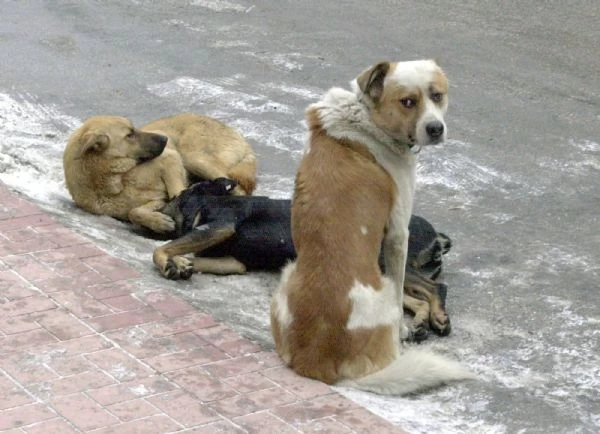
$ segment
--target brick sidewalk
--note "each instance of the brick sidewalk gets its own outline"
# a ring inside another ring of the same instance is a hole
[[[344,433],[366,432],[389,433],[403,431],[338,394],[326,385],[297,376],[281,364],[276,354],[264,351],[169,292],[167,280],[162,288],[142,288],[138,281],[139,275],[124,262],[107,254],[79,235],[68,229],[0,184],[0,433],[43,434],[81,432],[104,433],[215,433],[282,433],[313,432]]]

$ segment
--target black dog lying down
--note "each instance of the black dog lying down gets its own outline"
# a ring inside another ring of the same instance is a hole
[[[223,177],[212,181],[202,181],[191,186],[166,205],[161,211],[172,217],[176,224],[176,239],[156,249],[153,256],[154,262],[164,277],[171,279],[189,279],[194,272],[220,274],[241,274],[253,270],[278,270],[296,256],[291,235],[291,201],[257,196],[234,196],[228,194],[236,185],[235,181]],[[437,232],[429,222],[421,217],[412,215],[409,228],[410,233],[405,283],[404,307],[414,314],[412,333],[415,340],[426,339],[428,328],[441,335],[447,335],[451,328],[449,318],[445,311],[446,285],[436,281],[441,272],[442,255],[448,252],[451,246],[451,240],[443,234]],[[194,253],[195,258],[187,258],[183,255]],[[380,264],[383,270],[383,262],[380,257]]]

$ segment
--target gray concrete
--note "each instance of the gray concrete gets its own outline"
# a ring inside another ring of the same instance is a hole
[[[531,2],[497,1],[414,2],[404,1],[245,1],[137,0],[79,1],[22,0],[0,2],[0,179],[32,198],[61,219],[148,274],[148,286],[167,286],[267,348],[271,346],[266,312],[269,292],[277,282],[270,273],[241,277],[196,276],[188,283],[165,283],[151,267],[149,250],[157,243],[134,236],[126,226],[108,219],[88,216],[73,207],[63,186],[60,157],[67,133],[90,114],[125,114],[138,123],[186,109],[212,114],[232,123],[248,136],[260,156],[261,193],[288,197],[301,146],[303,108],[331,85],[344,85],[365,67],[380,59],[437,58],[451,79],[450,143],[422,151],[417,209],[456,241],[449,258],[446,279],[451,288],[449,306],[455,328],[451,337],[431,340],[442,350],[453,352],[481,376],[481,381],[455,386],[414,398],[382,398],[342,391],[372,409],[414,432],[599,432],[600,426],[600,309],[598,299],[600,269],[596,257],[600,239],[600,130],[600,55],[599,9],[597,1]]]

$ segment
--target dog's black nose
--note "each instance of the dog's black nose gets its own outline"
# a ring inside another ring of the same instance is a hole
[[[157,140],[160,145],[164,147],[167,143],[168,141],[168,137],[161,135],[157,135]]]
[[[442,122],[438,121],[431,121],[433,122],[429,122],[426,126],[426,131],[429,136],[434,139],[436,139],[442,136],[444,132],[444,125]]]

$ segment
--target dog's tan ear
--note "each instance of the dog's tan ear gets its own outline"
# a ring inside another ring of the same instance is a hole
[[[384,80],[390,68],[390,63],[386,61],[387,62],[381,62],[360,74],[357,78],[357,83],[362,93],[369,96],[372,100],[378,100],[381,96],[383,92],[383,88]]]
[[[102,134],[90,132],[83,135],[80,141],[81,145],[77,154],[75,158],[78,159],[84,156],[88,152],[101,152],[105,150],[109,145],[110,139],[106,134]]]

